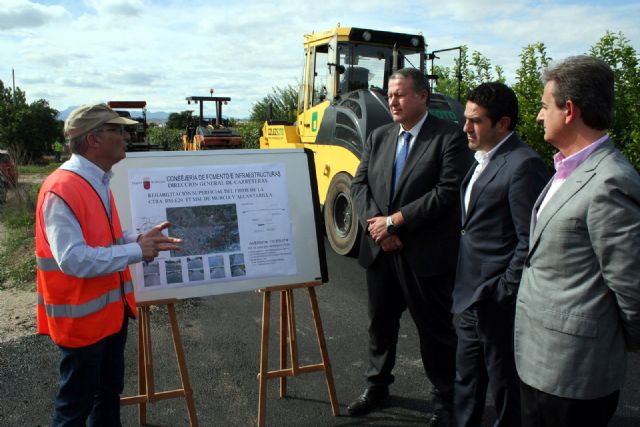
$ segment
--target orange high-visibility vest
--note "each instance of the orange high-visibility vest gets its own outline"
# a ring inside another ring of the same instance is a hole
[[[65,347],[80,347],[90,345],[121,330],[125,315],[135,316],[135,302],[130,272],[128,266],[124,271],[91,278],[81,278],[65,274],[61,270],[53,256],[46,233],[43,215],[43,204],[46,194],[52,193],[61,198],[72,211],[80,225],[86,244],[91,247],[106,247],[124,243],[122,230],[117,210],[111,192],[109,194],[113,221],[109,221],[107,211],[95,189],[83,178],[74,172],[58,169],[45,179],[38,196],[36,214],[36,248],[38,300],[37,321],[38,334],[50,335],[54,342]]]

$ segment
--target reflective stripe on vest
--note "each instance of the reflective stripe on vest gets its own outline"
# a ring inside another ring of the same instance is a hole
[[[48,258],[36,257],[36,264],[38,268],[42,271],[62,271],[54,258]],[[124,240],[122,239],[117,239],[120,240]],[[124,244],[122,243],[117,243],[120,244]]]
[[[42,271],[60,271],[59,265],[57,263],[54,258],[46,258],[36,257],[36,263],[38,268]]]
[[[120,301],[122,294],[119,288],[110,291],[96,298],[85,303],[76,305],[66,304],[61,304],[57,305],[44,303],[44,299],[41,293],[38,293],[38,304],[44,304],[46,312],[48,317],[57,318],[80,318],[97,312],[101,310],[109,304]],[[133,292],[133,283],[129,281],[124,283],[124,289],[126,295]]]

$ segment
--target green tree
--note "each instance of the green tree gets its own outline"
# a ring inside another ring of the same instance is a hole
[[[473,51],[469,58],[469,51],[467,46],[462,46],[459,57],[455,59],[453,67],[437,66],[433,66],[433,74],[438,75],[435,90],[439,93],[458,99],[458,90],[460,90],[460,96],[459,100],[463,102],[470,90],[484,82],[495,81],[505,82],[504,74],[502,67],[498,66],[493,67],[490,60],[478,51]]]
[[[28,109],[24,92],[17,88],[15,94],[10,88],[6,88],[0,79],[0,147],[9,150],[11,155],[15,158],[22,159],[18,156],[22,150],[19,150],[21,147],[19,143],[20,139],[20,124]]]
[[[166,127],[172,129],[178,129],[185,130],[190,119],[192,112],[188,110],[177,113],[170,113],[166,122]]]
[[[29,104],[28,113],[23,117],[22,126],[22,134],[25,147],[27,147],[27,158],[29,162],[39,159],[44,154],[51,154],[53,143],[57,140],[64,140],[63,129],[63,122],[56,119],[58,111],[50,107],[48,101],[41,99]]]
[[[44,154],[50,152],[54,140],[63,138],[62,125],[56,118],[58,111],[50,107],[48,101],[41,99],[27,105],[25,93],[17,87],[14,93],[10,88],[6,88],[0,80],[0,147],[8,149],[12,156],[20,163],[30,163],[38,159]]]
[[[620,32],[616,34],[607,30],[605,35],[590,49],[589,54],[602,59],[610,65],[614,72],[615,86],[615,112],[612,125],[609,130],[609,134],[616,145],[635,167],[640,172],[640,109],[638,108],[640,96],[640,71],[638,54],[630,44],[628,39]]]
[[[541,77],[543,71],[551,59],[547,56],[545,44],[539,42],[525,46],[520,56],[520,66],[516,71],[516,82],[513,87],[518,99],[519,109],[519,122],[516,130],[522,139],[538,152],[548,165],[552,166],[553,162],[552,157],[556,150],[544,141],[544,128],[538,124],[536,119],[540,109],[540,100],[544,87]]]
[[[279,87],[273,88],[272,93],[266,96],[261,100],[255,103],[251,110],[250,121],[262,122],[267,120],[269,105],[271,106],[271,119],[276,120],[285,120],[291,122],[295,122],[297,115],[297,102],[298,96],[296,88],[291,85],[281,88]]]

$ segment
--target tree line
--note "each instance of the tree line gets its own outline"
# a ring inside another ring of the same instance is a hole
[[[640,98],[640,72],[638,54],[623,33],[608,32],[586,53],[604,60],[613,68],[615,77],[615,111],[613,123],[609,132],[616,145],[635,167],[640,171],[640,110],[638,102]],[[63,123],[56,118],[59,112],[50,107],[47,100],[41,99],[28,104],[24,92],[17,87],[15,92],[0,82],[0,148],[7,149],[21,163],[32,163],[50,151],[54,141],[63,138],[62,131]],[[530,145],[551,165],[555,149],[543,141],[543,129],[535,120],[539,110],[543,84],[541,80],[542,72],[552,59],[548,56],[546,46],[539,42],[525,46],[520,54],[520,63],[512,86],[519,100],[520,115],[517,130],[521,137]],[[456,99],[460,91],[462,103],[470,90],[482,82],[493,81],[505,82],[504,71],[499,65],[493,65],[491,60],[478,51],[471,51],[465,45],[451,67],[434,66],[432,73],[438,76],[434,89],[438,92]],[[243,137],[247,148],[257,148],[260,130],[270,107],[272,119],[294,122],[297,114],[297,89],[293,84],[280,88],[275,88],[251,107],[250,121],[243,123],[231,119],[229,125],[234,126]],[[191,117],[190,110],[170,114],[165,127],[151,130],[150,135],[152,139],[171,139],[171,148],[180,149],[179,131],[184,131],[189,121],[197,121],[198,117]]]

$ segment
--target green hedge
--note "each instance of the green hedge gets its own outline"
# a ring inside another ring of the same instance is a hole
[[[264,122],[252,121],[242,123],[236,123],[234,127],[238,133],[242,136],[243,140],[243,148],[252,149],[259,149],[259,140],[261,129]]]
[[[183,132],[182,130],[163,127],[153,127],[148,129],[148,140],[149,144],[164,147],[170,151],[177,151],[182,150],[182,136]]]

